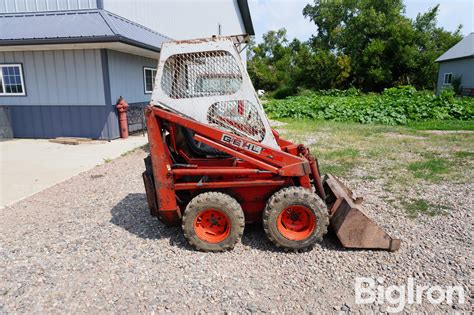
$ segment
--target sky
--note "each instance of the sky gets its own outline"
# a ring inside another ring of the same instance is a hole
[[[257,42],[261,41],[262,34],[270,30],[276,30],[283,27],[287,28],[287,35],[288,39],[297,38],[301,40],[307,40],[315,31],[315,25],[303,17],[302,11],[306,4],[314,2],[311,0],[248,0],[256,35]],[[474,31],[474,0],[404,0],[406,9],[405,15],[410,18],[415,18],[418,13],[426,12],[430,8],[440,3],[438,18],[438,25],[450,31],[455,31],[459,24],[463,25],[462,34],[466,35]]]

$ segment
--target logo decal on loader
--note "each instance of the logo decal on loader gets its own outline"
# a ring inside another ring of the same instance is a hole
[[[263,148],[252,143],[238,139],[229,135],[225,134],[223,134],[221,140],[221,141],[246,150],[253,153],[259,154],[262,152]]]

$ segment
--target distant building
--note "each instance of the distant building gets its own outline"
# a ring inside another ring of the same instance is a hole
[[[208,37],[215,35],[254,34],[247,0],[186,1],[164,0],[144,1],[120,0],[0,0],[0,137],[43,138],[66,136],[112,139],[119,137],[118,119],[115,107],[117,99],[122,95],[131,106],[145,106],[150,100],[161,44],[172,39],[184,39]]]
[[[437,84],[437,94],[446,86],[451,86],[453,81],[456,77],[460,77],[464,95],[474,96],[474,33],[471,33],[465,37],[458,43],[447,51],[436,60],[439,64],[439,68]]]

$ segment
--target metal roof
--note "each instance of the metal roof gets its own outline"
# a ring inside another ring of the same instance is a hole
[[[62,11],[8,14],[0,14],[0,46],[42,44],[79,43],[109,42],[120,42],[159,52],[162,43],[171,39],[146,27],[104,10],[98,9],[91,10]]]
[[[447,51],[437,59],[434,61],[441,62],[450,60],[467,58],[474,57],[474,33],[471,33],[465,37],[459,42]]]

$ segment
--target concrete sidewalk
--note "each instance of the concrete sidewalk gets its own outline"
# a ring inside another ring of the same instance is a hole
[[[0,141],[0,208],[15,202],[76,175],[108,160],[116,158],[126,152],[141,146],[147,143],[147,136],[138,135],[132,136],[125,140],[119,139],[110,142],[104,141],[94,141],[77,145],[68,145],[53,143],[43,139],[18,139]]]

